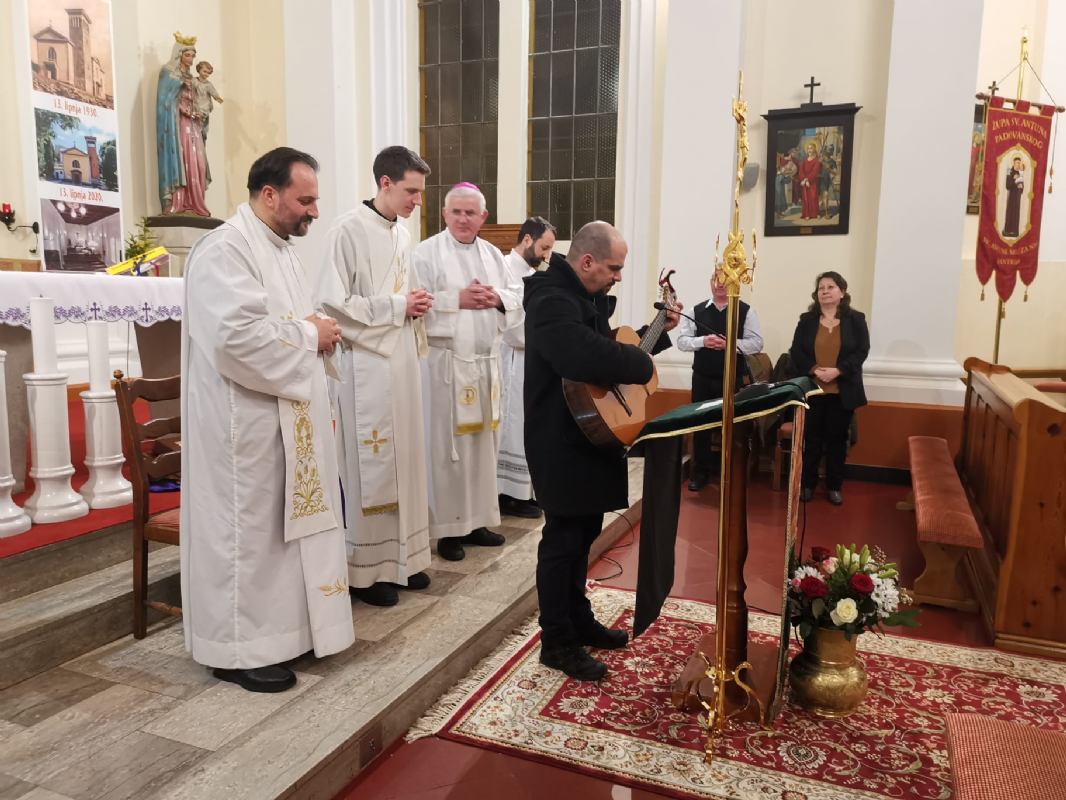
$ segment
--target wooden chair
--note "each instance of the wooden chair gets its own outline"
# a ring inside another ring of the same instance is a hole
[[[771,484],[773,490],[782,491],[784,487],[783,480],[786,457],[791,458],[793,431],[793,422],[787,421],[781,423],[777,429],[774,451]]]
[[[181,465],[180,440],[180,416],[156,418],[142,424],[137,422],[134,407],[136,401],[171,401],[180,398],[180,376],[156,379],[137,378],[127,379],[120,370],[115,370],[114,377],[123,443],[129,465],[133,492],[133,633],[136,638],[145,638],[148,607],[172,616],[181,616],[181,607],[148,599],[148,542],[153,541],[178,546],[179,542],[179,508],[152,515],[149,510],[149,481],[180,475]]]

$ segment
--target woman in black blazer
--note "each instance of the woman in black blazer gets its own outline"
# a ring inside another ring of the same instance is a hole
[[[801,486],[801,501],[811,500],[818,481],[819,467],[823,452],[826,458],[826,483],[829,501],[836,505],[842,504],[843,471],[846,458],[850,424],[854,410],[866,404],[862,375],[862,365],[869,353],[869,334],[864,314],[851,309],[846,280],[838,273],[829,271],[818,276],[811,306],[799,319],[790,350],[790,358],[796,374],[812,376],[826,394],[810,398],[810,408],[806,418]]]

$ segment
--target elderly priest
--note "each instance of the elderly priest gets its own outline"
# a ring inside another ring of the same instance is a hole
[[[252,165],[248,179],[250,198],[231,219],[202,238],[193,249],[186,268],[182,353],[182,416],[188,422],[182,448],[181,575],[186,645],[197,662],[214,668],[215,676],[256,692],[284,691],[296,683],[295,674],[283,664],[311,650],[319,657],[345,650],[354,641],[336,460],[324,360],[341,338],[335,320],[314,314],[305,276],[291,238],[304,235],[318,212],[317,161],[307,154],[283,146],[264,154]]]

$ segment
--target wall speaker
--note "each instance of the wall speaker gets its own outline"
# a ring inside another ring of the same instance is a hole
[[[741,184],[741,188],[746,191],[754,187],[758,179],[760,170],[760,164],[756,162],[748,162],[744,168],[743,176]]]

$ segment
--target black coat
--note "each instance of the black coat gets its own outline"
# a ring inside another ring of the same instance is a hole
[[[853,410],[867,403],[862,376],[862,366],[868,355],[870,345],[868,329],[864,314],[851,310],[840,315],[841,344],[836,366],[841,371],[837,381],[842,408]],[[805,312],[800,316],[789,353],[795,376],[809,376],[816,365],[815,350],[815,340],[820,322],[820,309]]]
[[[549,513],[564,515],[595,514],[628,506],[628,472],[623,450],[605,450],[591,444],[572,417],[565,400],[562,387],[563,378],[600,385],[619,383],[645,383],[652,377],[652,359],[638,347],[614,342],[608,322],[616,298],[589,295],[566,260],[553,257],[548,269],[526,278],[524,297],[525,314],[524,437],[526,456],[537,502]],[[664,334],[655,351],[669,345],[669,338]]]

